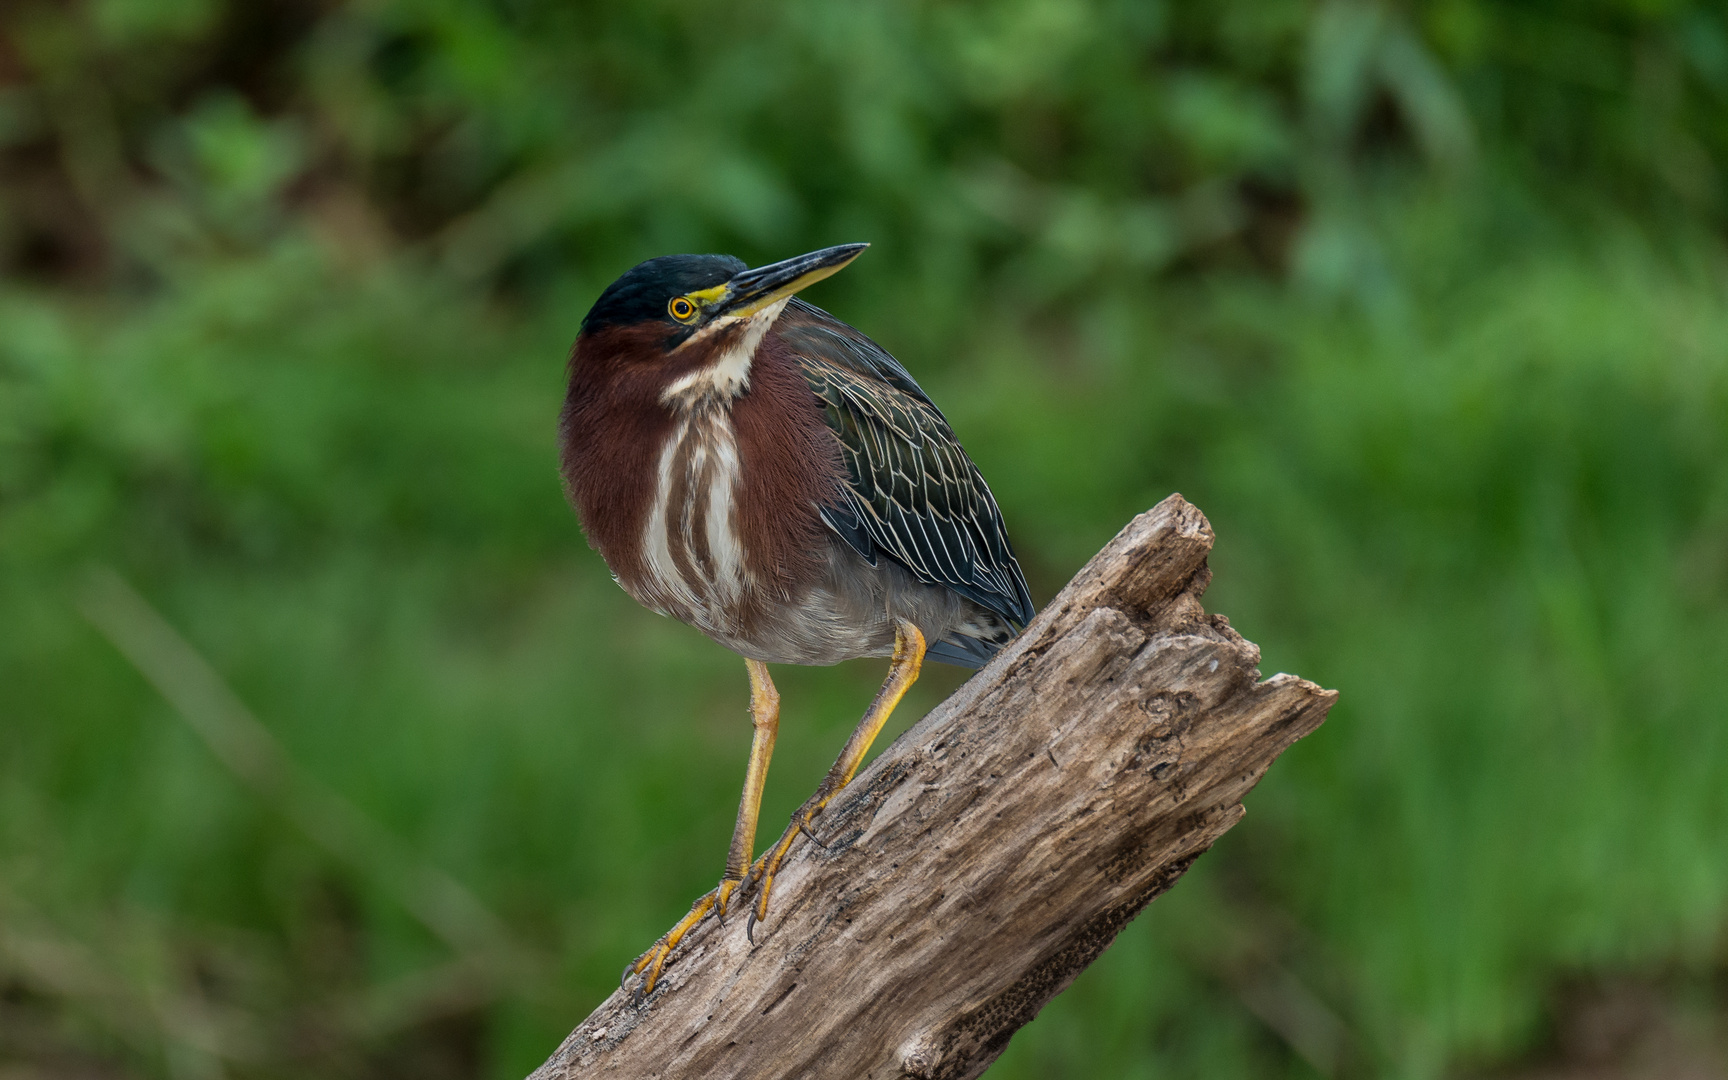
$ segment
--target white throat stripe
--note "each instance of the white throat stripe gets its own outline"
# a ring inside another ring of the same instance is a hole
[[[711,363],[688,373],[672,383],[659,396],[663,404],[689,406],[705,398],[732,399],[748,390],[752,359],[766,334],[786,305],[787,300],[781,300],[748,317],[721,317],[680,346],[681,350],[728,327],[744,323],[744,331]]]

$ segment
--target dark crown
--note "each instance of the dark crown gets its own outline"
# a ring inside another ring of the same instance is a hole
[[[634,325],[659,319],[672,323],[667,311],[668,301],[673,297],[722,284],[748,267],[743,261],[733,256],[712,254],[698,255],[664,255],[642,262],[625,273],[605,289],[585,317],[581,326],[584,332],[614,325]]]

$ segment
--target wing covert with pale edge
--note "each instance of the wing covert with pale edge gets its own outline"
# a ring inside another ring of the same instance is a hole
[[[986,608],[1017,628],[1029,622],[1034,610],[1024,576],[1012,552],[1000,512],[979,471],[961,447],[946,419],[901,364],[867,337],[812,305],[794,299],[775,326],[778,334],[790,346],[839,443],[849,478],[838,502],[820,509],[825,523],[874,566],[884,553],[928,584],[942,585]]]

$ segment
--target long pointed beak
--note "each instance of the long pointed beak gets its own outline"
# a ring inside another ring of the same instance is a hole
[[[727,283],[725,296],[717,306],[716,315],[741,317],[753,314],[844,268],[868,247],[868,243],[851,243],[827,248],[736,274]]]

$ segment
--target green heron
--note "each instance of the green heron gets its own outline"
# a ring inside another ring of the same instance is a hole
[[[942,414],[903,366],[867,336],[793,294],[845,267],[869,245],[848,243],[754,269],[730,255],[671,255],[643,261],[608,286],[587,314],[572,352],[568,393],[561,418],[562,476],[591,544],[600,551],[618,583],[648,609],[684,621],[745,658],[750,680],[753,740],[742,799],[722,881],[624,972],[648,972],[640,993],[650,993],[670,952],[687,932],[711,913],[723,919],[739,886],[760,883],[745,933],[766,917],[773,878],[791,846],[852,776],[926,658],[974,668],[982,666],[1034,613],[1031,598],[992,494]],[[853,658],[891,656],[889,675],[833,767],[774,846],[752,863],[760,799],[778,728],[778,698],[767,663],[826,665]]]

